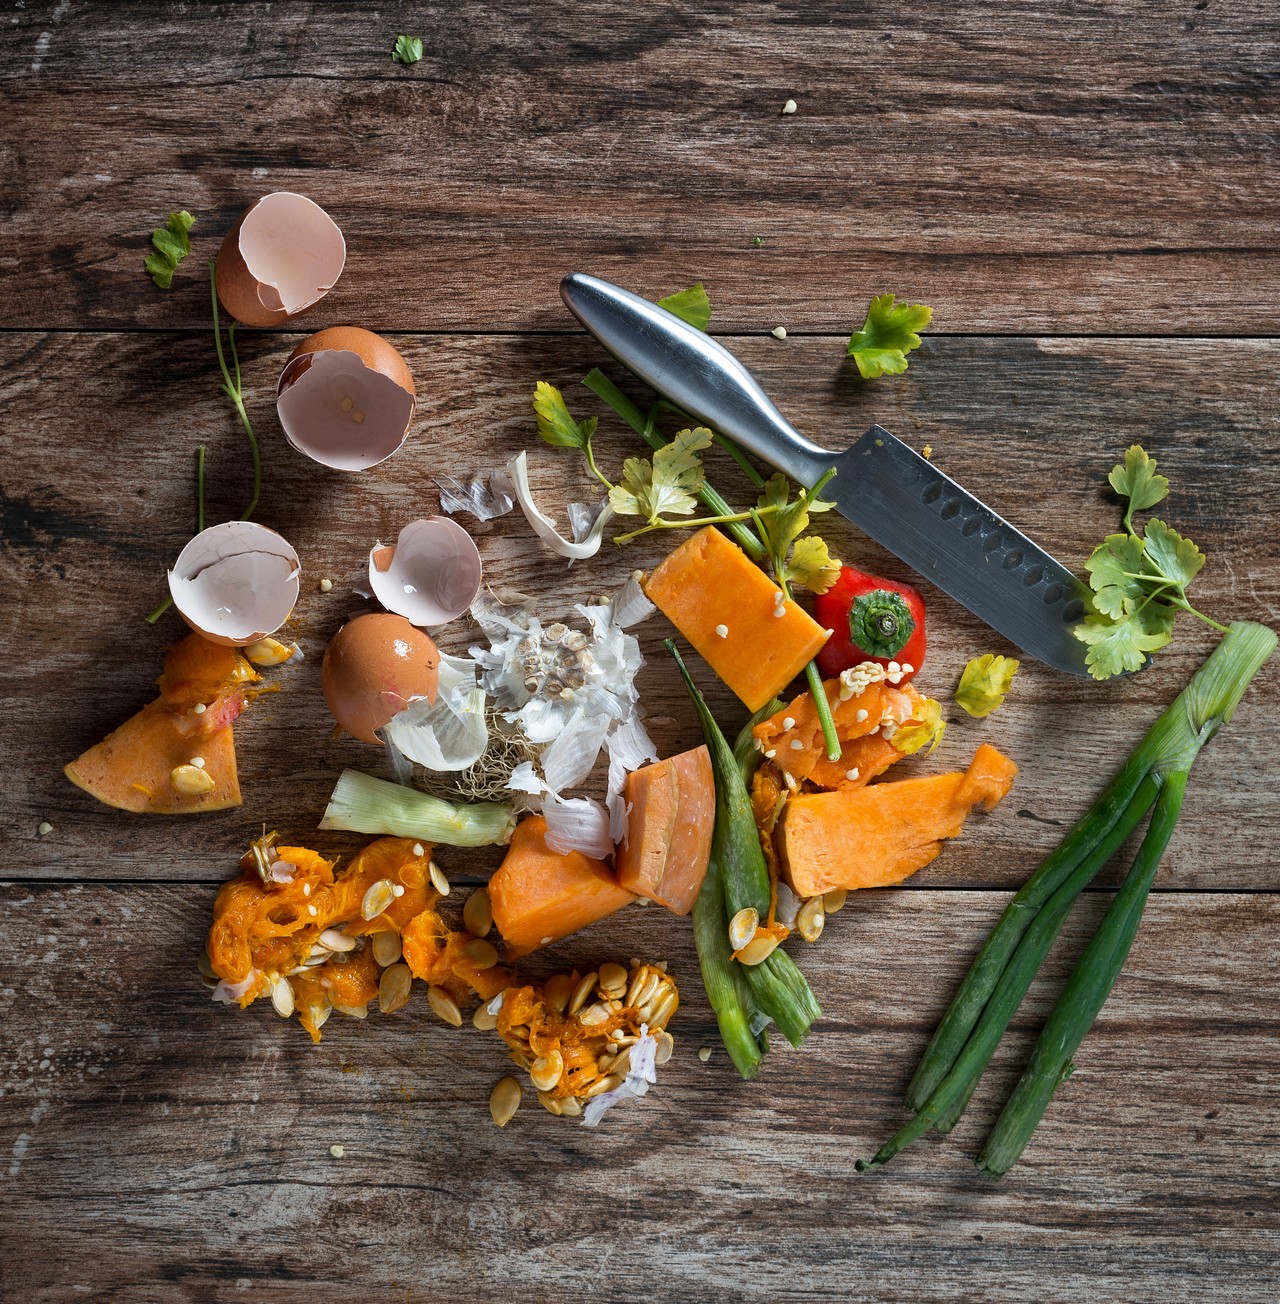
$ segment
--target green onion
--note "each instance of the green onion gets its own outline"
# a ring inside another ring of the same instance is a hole
[[[468,848],[507,843],[515,827],[516,817],[510,804],[489,802],[455,804],[400,784],[393,783],[347,768],[341,774],[322,819],[319,828],[419,838],[427,842]]]
[[[1276,647],[1276,633],[1253,622],[1236,622],[1172,705],[1163,713],[1087,813],[1012,900],[969,971],[925,1053],[908,1089],[907,1104],[917,1115],[869,1161],[858,1161],[859,1172],[878,1167],[931,1128],[947,1132],[959,1117],[1075,900],[1155,802],[1155,813],[1126,885],[1121,891],[1127,904],[1114,904],[1080,962],[1051,1019],[1054,1034],[1028,1070],[1028,1085],[1020,1087],[1011,1115],[983,1156],[991,1173],[1002,1173],[1017,1158],[1047,1105],[1057,1080],[1047,1086],[1048,1062],[1066,1071],[1061,1047],[1069,1045],[1067,1060],[1087,1031],[1124,963],[1150,882],[1176,820],[1184,777],[1201,748],[1232,716],[1247,687]]]

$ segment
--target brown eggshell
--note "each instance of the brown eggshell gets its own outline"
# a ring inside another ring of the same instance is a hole
[[[277,411],[286,436],[293,447],[321,464],[341,470],[361,470],[387,459],[404,444],[416,405],[416,389],[410,369],[401,354],[385,339],[361,327],[341,326],[323,329],[300,343],[287,360],[277,386]]]
[[[360,740],[378,745],[377,731],[415,698],[425,697],[434,703],[438,684],[439,653],[432,639],[399,615],[372,612],[349,621],[331,639],[322,663],[322,689],[331,713],[344,730]]]
[[[339,228],[314,201],[292,192],[275,192],[256,201],[242,213],[224,239],[215,265],[218,297],[226,311],[243,324],[253,326],[277,326],[313,306],[336,284],[345,263],[346,245]],[[282,285],[290,292],[290,302],[286,303],[279,290]],[[263,236],[274,240],[274,249]]]

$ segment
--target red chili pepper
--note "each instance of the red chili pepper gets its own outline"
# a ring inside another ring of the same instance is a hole
[[[880,578],[845,565],[836,583],[815,601],[815,617],[819,624],[834,631],[815,659],[822,674],[828,679],[861,662],[873,661],[886,666],[891,661],[910,666],[912,674],[922,666],[926,650],[925,607],[920,593],[913,586]]]

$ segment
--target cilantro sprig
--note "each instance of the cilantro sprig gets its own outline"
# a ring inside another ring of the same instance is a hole
[[[391,58],[407,66],[420,62],[423,56],[423,42],[418,38],[402,34],[397,37]]]
[[[153,230],[151,242],[155,252],[148,255],[144,261],[145,269],[159,288],[169,289],[179,263],[190,253],[189,234],[197,219],[184,209],[178,212],[171,212],[165,226]]]
[[[1086,563],[1092,595],[1092,610],[1072,632],[1089,647],[1085,662],[1092,676],[1101,681],[1123,672],[1140,670],[1150,654],[1169,644],[1178,612],[1187,611],[1223,634],[1227,628],[1190,605],[1186,590],[1203,566],[1206,558],[1196,544],[1156,517],[1148,520],[1144,529],[1134,529],[1133,516],[1160,503],[1169,493],[1168,478],[1156,473],[1156,463],[1138,444],[1128,448],[1124,462],[1115,466],[1107,478],[1113,489],[1127,501],[1122,533],[1110,534],[1093,552]]]
[[[863,379],[870,380],[886,374],[900,374],[908,369],[906,354],[921,346],[919,333],[931,322],[932,310],[928,305],[895,304],[895,294],[887,293],[872,299],[862,329],[853,332],[848,342],[847,354],[853,357]]]

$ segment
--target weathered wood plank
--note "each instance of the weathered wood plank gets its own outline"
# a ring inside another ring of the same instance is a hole
[[[851,1166],[901,1121],[900,1094],[933,1022],[1001,902],[988,893],[861,894],[802,957],[828,1015],[803,1051],[777,1050],[755,1083],[737,1082],[721,1049],[704,1066],[694,1051],[715,1041],[686,925],[656,911],[629,913],[574,938],[559,954],[576,962],[659,953],[684,983],[675,1056],[647,1101],[617,1110],[592,1134],[527,1102],[504,1133],[489,1124],[485,1100],[505,1061],[492,1036],[435,1023],[421,993],[394,1019],[331,1020],[320,1048],[260,1006],[242,1014],[211,1005],[192,968],[213,893],[197,886],[11,886],[0,889],[0,1010],[11,1032],[0,1072],[0,1142],[8,1165],[6,1253],[0,1260],[4,1296],[31,1301],[220,1299],[256,1285],[286,1298],[723,1300],[864,1299],[1015,1300],[1057,1298],[1254,1301],[1271,1297],[1280,1243],[1276,1115],[1280,1105],[1280,980],[1269,956],[1280,920],[1280,898],[1218,894],[1154,897],[1126,972],[1023,1161],[999,1184],[980,1180],[970,1162],[1081,939],[1076,925],[952,1141],[924,1141],[875,1177],[855,1178]],[[1093,897],[1082,912],[1095,920],[1103,903]]]
[[[598,406],[575,382],[600,355],[583,337],[397,338],[415,372],[424,403],[411,440],[391,463],[354,477],[322,471],[285,446],[268,397],[292,339],[258,335],[245,340],[246,379],[267,462],[261,518],[291,539],[304,560],[304,590],[293,625],[308,660],[278,674],[286,692],[262,698],[237,726],[246,806],[185,826],[108,811],[65,782],[60,767],[146,701],[165,646],[180,633],[175,616],[154,630],[142,622],[192,524],[194,446],[210,445],[210,520],[240,510],[248,462],[234,417],[217,394],[208,336],[71,335],[0,338],[0,402],[29,433],[9,443],[0,476],[5,499],[0,629],[13,654],[4,694],[9,781],[0,792],[0,818],[13,840],[10,876],[217,880],[262,822],[306,841],[342,764],[381,765],[379,754],[351,740],[330,741],[331,722],[317,689],[322,647],[341,622],[367,605],[350,594],[367,548],[437,503],[431,476],[495,465],[526,445],[548,505],[592,493],[570,454],[537,444],[527,402],[536,376],[560,382],[583,414]],[[838,443],[877,419],[917,443],[932,442],[938,463],[1064,558],[1078,560],[1119,520],[1116,506],[1100,488],[1114,456],[1141,437],[1175,481],[1169,514],[1211,557],[1199,586],[1204,610],[1274,621],[1280,613],[1280,567],[1271,509],[1280,486],[1280,452],[1269,424],[1278,344],[1253,341],[942,340],[920,351],[908,376],[867,387],[849,378],[838,340],[739,341],[741,354],[802,428]],[[1014,886],[1075,817],[1212,645],[1190,622],[1153,672],[1100,687],[1027,664],[1005,709],[983,724],[955,712],[949,742],[925,765],[960,765],[980,738],[1003,745],[1023,767],[1014,795],[914,883]],[[1174,887],[1280,887],[1280,865],[1272,851],[1272,741],[1280,724],[1273,669],[1265,672],[1239,721],[1197,770],[1177,840],[1160,881]],[[571,570],[538,547],[516,513],[479,531],[489,580],[543,596],[555,615],[661,557],[669,540],[643,540]],[[930,654],[921,685],[946,700],[965,660],[1004,643],[945,596],[931,591]],[[697,726],[660,646],[668,625],[659,617],[638,629],[648,662],[639,684],[663,751],[694,745]],[[903,569],[834,518],[829,537],[848,560],[900,574]],[[614,467],[639,442],[608,419],[599,438],[601,457]],[[493,855],[454,856],[456,867],[488,873]],[[725,461],[714,471],[731,498],[744,484]],[[463,651],[473,636],[463,627],[444,636],[449,650]],[[728,726],[743,714],[722,690],[715,693]],[[331,594],[316,591],[322,574],[337,581]],[[44,840],[35,832],[42,819],[56,827]]]
[[[561,324],[555,282],[578,266],[659,294],[701,277],[715,293],[721,328],[849,331],[871,295],[887,289],[934,306],[940,331],[1263,335],[1280,327],[1277,264],[1276,0],[1239,7],[1125,0],[1064,17],[1060,4],[891,3],[865,7],[716,4],[420,5],[396,20],[379,5],[130,5],[29,0],[0,33],[0,76],[8,98],[0,161],[0,321],[24,327],[203,324],[204,299],[189,270],[169,295],[154,290],[140,268],[150,230],[174,207],[198,213],[195,263],[209,255],[241,207],[267,189],[300,188],[330,208],[349,236],[352,256],[342,284],[313,318],[315,326],[348,319],[387,329],[541,329]],[[419,26],[428,53],[409,71],[388,58],[398,21]]]

